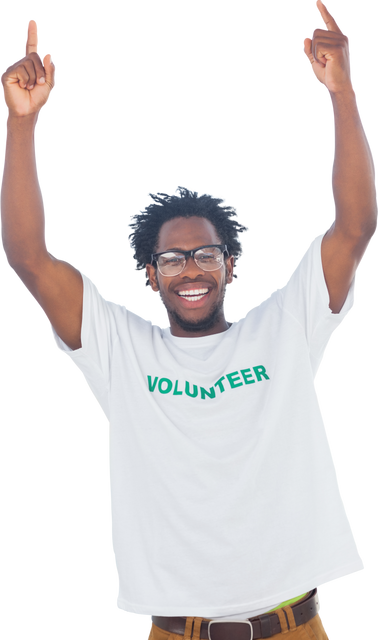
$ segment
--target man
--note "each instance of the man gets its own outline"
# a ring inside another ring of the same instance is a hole
[[[110,443],[114,550],[120,579],[118,606],[128,611],[154,615],[150,640],[210,638],[214,640],[245,640],[264,637],[327,638],[318,613],[317,585],[363,568],[338,491],[335,473],[312,383],[330,335],[352,306],[354,274],[377,224],[373,163],[358,113],[349,70],[348,41],[320,0],[317,4],[327,27],[305,40],[305,51],[319,80],[329,89],[335,114],[336,146],[333,182],[337,219],[324,236],[315,239],[287,285],[237,323],[228,324],[222,308],[226,285],[232,282],[234,266],[241,250],[238,234],[246,229],[232,219],[236,212],[219,200],[180,189],[180,197],[158,194],[144,213],[134,216],[132,240],[138,267],[146,269],[149,284],[165,304],[171,328],[162,330],[103,298],[85,275],[48,253],[44,239],[44,217],[35,164],[33,137],[38,114],[54,85],[54,67],[49,56],[38,58],[36,23],[30,22],[26,57],[8,69],[2,77],[9,113],[7,146],[2,195],[3,238],[8,261],[43,308],[51,322],[58,345],[79,365],[110,422]]]

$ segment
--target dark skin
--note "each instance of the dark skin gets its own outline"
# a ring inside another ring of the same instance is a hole
[[[225,264],[220,269],[210,272],[203,271],[196,264],[193,258],[189,258],[184,269],[178,276],[170,277],[161,275],[154,265],[148,264],[146,268],[152,289],[160,294],[167,309],[172,335],[179,337],[200,337],[222,332],[230,327],[224,316],[223,301],[226,285],[232,282],[233,276],[234,256],[225,257]],[[189,250],[208,244],[223,244],[212,223],[208,219],[197,217],[185,218],[179,217],[164,223],[160,231],[156,253],[174,249]],[[178,291],[198,290],[208,287],[209,293],[201,300],[194,303],[189,303],[178,295]],[[192,323],[198,323],[198,330],[194,331],[185,329],[176,319],[176,314]],[[212,311],[218,309],[218,312],[211,325],[206,327],[206,318],[212,315]]]

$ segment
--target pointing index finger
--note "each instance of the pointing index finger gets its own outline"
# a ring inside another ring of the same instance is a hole
[[[328,30],[342,34],[342,32],[338,26],[336,22],[327,9],[323,3],[322,0],[317,0],[317,6],[327,27]]]
[[[28,34],[26,46],[26,55],[28,55],[33,52],[37,52],[38,37],[37,36],[37,26],[35,21],[32,19],[29,23],[28,30]]]

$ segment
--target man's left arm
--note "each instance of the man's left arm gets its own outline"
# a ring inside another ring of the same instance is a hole
[[[329,90],[334,110],[335,124],[335,156],[333,170],[333,189],[336,211],[335,221],[324,237],[321,249],[322,265],[330,299],[329,306],[333,313],[339,313],[344,304],[357,267],[376,228],[377,220],[377,203],[376,199],[374,166],[372,157],[357,108],[356,97],[351,83],[348,42],[322,2],[318,0],[317,6],[329,31],[316,29],[312,40],[306,38],[304,50],[312,65],[316,76]]]

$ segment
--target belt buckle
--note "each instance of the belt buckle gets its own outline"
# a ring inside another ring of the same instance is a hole
[[[253,640],[253,628],[251,623],[250,620],[242,620],[226,619],[226,618],[222,620],[211,620],[208,625],[208,634],[209,640],[217,640],[216,636],[212,638],[211,633],[211,626],[215,624],[216,624],[239,623],[248,625],[250,630],[250,635],[248,638],[246,634],[246,638],[242,640]]]

